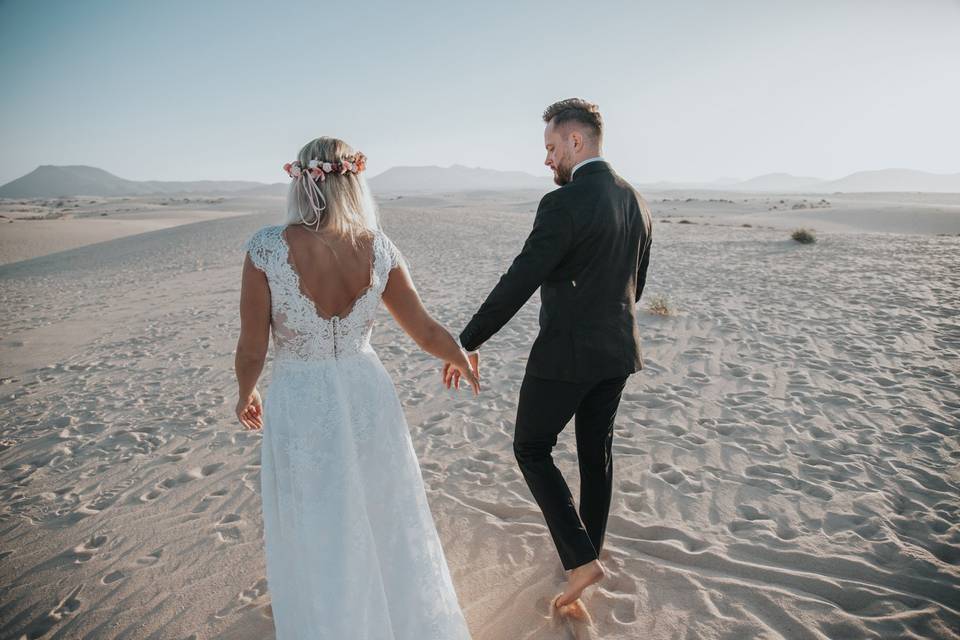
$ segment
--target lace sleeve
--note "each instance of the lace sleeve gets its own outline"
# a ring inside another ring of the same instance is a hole
[[[269,254],[268,236],[267,232],[269,228],[265,227],[256,232],[244,243],[243,248],[250,255],[251,261],[256,268],[265,273]]]
[[[399,249],[385,233],[381,233],[385,250],[385,253],[388,258],[389,267],[388,271],[405,263],[403,256]]]

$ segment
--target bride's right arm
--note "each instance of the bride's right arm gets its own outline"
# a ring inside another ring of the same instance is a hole
[[[433,318],[425,308],[413,282],[405,263],[401,263],[391,270],[382,297],[383,302],[400,327],[412,338],[421,349],[445,362],[451,362],[470,383],[474,388],[475,393],[479,392],[479,385],[466,354],[449,331]]]

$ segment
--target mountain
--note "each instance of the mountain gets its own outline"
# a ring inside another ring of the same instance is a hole
[[[80,195],[89,196],[132,196],[191,192],[214,193],[229,193],[269,187],[262,183],[246,181],[192,181],[188,182],[134,181],[123,179],[99,168],[81,165],[64,166],[42,165],[33,171],[0,187],[0,198],[37,198]]]
[[[504,171],[480,168],[472,168],[460,165],[453,165],[447,168],[436,166],[404,166],[391,168],[368,180],[372,190],[377,193],[428,192],[451,192],[477,190],[547,189],[553,186],[552,179],[545,177],[539,177],[519,171]]]
[[[686,182],[659,182],[636,185],[642,190],[650,191],[689,190],[787,193],[796,192],[808,193],[861,192],[927,192],[960,193],[960,174],[938,174],[902,169],[887,169],[858,172],[836,180],[797,176],[785,173],[770,173],[742,181]]]
[[[744,191],[788,191],[807,190],[824,181],[820,178],[795,176],[784,173],[772,173],[759,176],[728,186],[727,188]]]
[[[843,178],[825,183],[825,190],[832,192],[868,192],[887,191],[910,192],[943,192],[960,193],[960,173],[950,174],[937,174],[905,169],[887,169],[881,170],[856,172]]]
[[[63,196],[133,196],[190,192],[213,193],[234,193],[254,190],[265,193],[286,193],[287,183],[267,184],[247,181],[204,181],[176,182],[127,180],[95,167],[79,165],[67,166],[43,165],[33,171],[0,187],[0,198],[49,198]],[[552,180],[517,171],[503,171],[454,165],[446,168],[435,166],[411,167],[394,167],[370,179],[369,184],[375,193],[450,192],[477,190],[550,189],[553,185]]]
[[[0,187],[0,198],[53,198],[61,196],[131,196],[185,193],[230,193],[285,194],[289,183],[266,184],[250,181],[135,181],[123,179],[99,168],[80,165],[66,166],[42,165],[33,171]],[[661,182],[637,185],[643,191],[694,190],[789,193],[880,192],[929,192],[960,193],[960,174],[937,174],[904,169],[886,169],[858,172],[836,180],[830,180],[779,173],[772,173],[741,181],[726,178],[710,182]],[[517,171],[506,171],[453,165],[449,167],[429,166],[404,166],[391,168],[369,179],[372,190],[377,194],[426,192],[433,193],[485,190],[500,191],[523,189],[548,190],[555,187],[551,179]]]

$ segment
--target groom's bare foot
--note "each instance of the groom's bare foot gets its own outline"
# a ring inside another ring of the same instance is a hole
[[[575,568],[571,571],[569,576],[566,590],[554,601],[555,606],[558,608],[571,604],[579,598],[584,590],[589,586],[598,582],[605,577],[605,572],[599,561],[595,560]]]

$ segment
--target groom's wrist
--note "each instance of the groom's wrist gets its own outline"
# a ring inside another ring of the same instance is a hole
[[[478,350],[472,350],[472,351],[465,348],[461,341],[459,335],[456,339],[457,343],[460,347],[462,349],[468,353],[468,355],[478,354]]]

